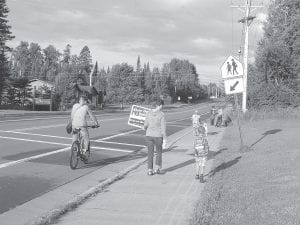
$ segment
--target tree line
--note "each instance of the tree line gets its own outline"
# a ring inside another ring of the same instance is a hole
[[[259,42],[255,57],[255,63],[249,66],[249,70],[248,93],[249,99],[248,103],[250,108],[273,107],[280,107],[299,106],[300,102],[300,36],[300,4],[299,0],[282,0],[280,1],[272,1],[269,7],[267,20],[264,25],[264,35],[260,42]]]

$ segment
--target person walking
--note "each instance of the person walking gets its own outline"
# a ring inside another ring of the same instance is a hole
[[[197,111],[199,110],[195,110],[194,114],[192,116],[192,123],[194,131],[194,134],[197,135],[199,134],[200,121],[200,117],[201,117],[199,112]]]
[[[159,174],[162,166],[162,152],[163,142],[166,142],[166,122],[164,113],[161,111],[163,103],[161,100],[156,100],[152,105],[152,110],[147,113],[146,118],[144,124],[144,128],[146,131],[146,141],[148,149],[148,175],[150,176],[154,174],[154,173]],[[156,149],[156,168],[154,172],[153,171],[153,164],[154,150],[154,146]]]
[[[195,158],[196,168],[196,174],[195,179],[200,179],[200,183],[204,183],[204,171],[208,153],[209,149],[208,141],[207,136],[207,128],[206,123],[203,123],[203,126],[200,127],[198,135],[195,136],[194,145]]]

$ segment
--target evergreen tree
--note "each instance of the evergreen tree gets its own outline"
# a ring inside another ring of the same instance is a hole
[[[17,78],[20,77],[28,77],[28,75],[29,67],[28,67],[30,59],[29,56],[29,43],[24,41],[21,41],[19,45],[13,50],[12,57],[12,76]]]
[[[44,68],[43,71],[43,75],[41,78],[52,82],[56,79],[55,78],[59,71],[59,65],[61,53],[52,45],[49,45],[48,47],[43,50],[45,58]]]
[[[36,43],[31,43],[29,48],[28,51],[28,76],[27,76],[29,80],[35,78],[40,78],[42,74],[44,57],[43,56],[41,49],[41,47]]]
[[[136,72],[139,72],[137,73],[141,72],[141,65],[140,56],[138,56],[137,63]]]
[[[11,27],[11,26],[8,25],[8,21],[7,18],[9,10],[6,4],[6,0],[0,0],[0,31],[1,29],[0,36],[0,103],[1,105],[2,93],[5,86],[5,82],[9,75],[10,74],[8,61],[7,57],[7,53],[11,50],[6,44],[6,42],[13,39],[14,37],[10,31]]]
[[[257,49],[255,59],[255,64],[250,68],[249,66],[249,85],[248,83],[249,99],[248,103],[250,107],[259,107],[264,106],[271,107],[295,105],[299,104],[299,80],[298,83],[300,68],[300,48],[299,43],[300,37],[300,33],[299,29],[300,25],[300,5],[299,0],[284,0],[280,1],[272,1],[269,8],[267,20],[264,27],[264,35]]]

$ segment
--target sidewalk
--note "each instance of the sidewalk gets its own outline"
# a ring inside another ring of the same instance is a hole
[[[62,225],[100,225],[136,225],[151,225],[164,225],[187,224],[193,211],[194,207],[205,184],[201,184],[198,180],[194,180],[195,170],[193,152],[193,137],[191,127],[186,130],[189,133],[172,145],[171,150],[163,153],[163,170],[161,175],[147,176],[147,167],[146,162],[135,170],[131,172],[123,179],[105,188],[102,192],[91,198],[74,210],[61,217],[56,223]],[[211,152],[213,156],[219,149],[219,143],[223,134],[223,128],[209,127],[209,140]],[[210,171],[211,164],[213,160],[211,156],[206,167],[206,174]]]

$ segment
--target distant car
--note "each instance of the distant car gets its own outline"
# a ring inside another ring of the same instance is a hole
[[[217,97],[213,96],[210,96],[210,99],[215,99]]]

